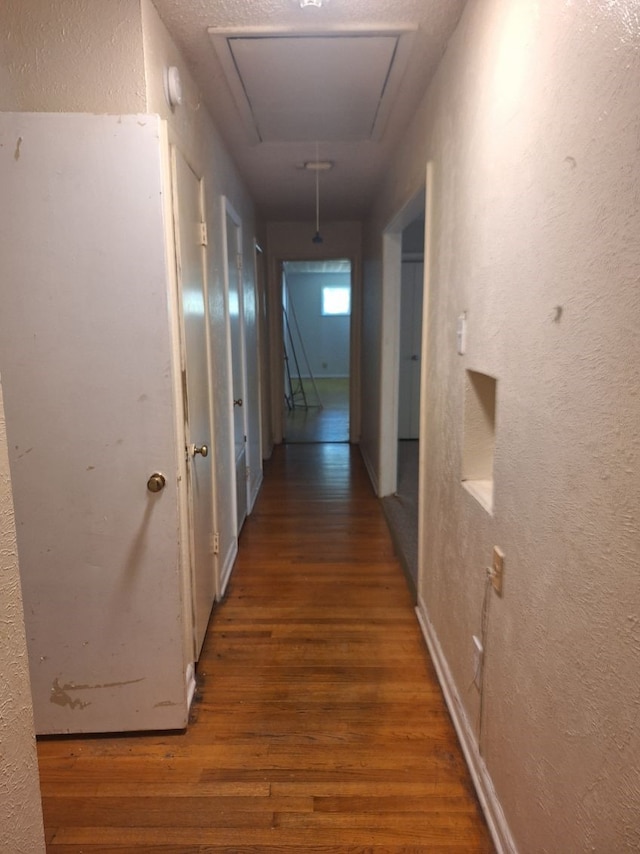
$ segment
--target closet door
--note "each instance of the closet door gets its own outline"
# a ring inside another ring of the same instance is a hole
[[[167,284],[160,120],[152,116],[119,116],[4,114],[0,116],[0,181],[7,204],[0,206],[0,368],[3,380],[36,727],[39,733],[88,732],[176,728],[187,724],[187,708],[179,528],[174,358]]]
[[[194,656],[199,657],[216,593],[216,582],[213,549],[214,537],[213,437],[210,413],[211,382],[209,368],[208,306],[205,269],[206,226],[204,220],[203,190],[201,181],[180,152],[172,145],[173,208],[182,341],[182,351],[188,495],[191,595],[194,625]]]
[[[231,208],[227,201],[223,199],[226,228],[226,263],[227,301],[229,318],[230,360],[232,387],[232,408],[236,493],[236,531],[238,536],[248,513],[247,440],[247,402],[245,364],[246,360],[244,330],[243,291],[242,283],[241,226],[240,219]]]

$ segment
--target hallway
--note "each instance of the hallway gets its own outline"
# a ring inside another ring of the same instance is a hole
[[[307,852],[451,852],[485,854],[494,851],[424,644],[379,504],[373,494],[358,450],[345,444],[278,446],[266,468],[265,485],[243,532],[239,557],[226,600],[214,612],[199,667],[199,691],[188,732],[145,736],[40,740],[39,758],[48,851],[57,854],[101,852]]]

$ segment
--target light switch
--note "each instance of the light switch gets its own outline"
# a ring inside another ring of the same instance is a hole
[[[458,316],[457,323],[457,351],[459,355],[464,355],[466,350],[466,331],[467,323],[466,312],[464,312]]]

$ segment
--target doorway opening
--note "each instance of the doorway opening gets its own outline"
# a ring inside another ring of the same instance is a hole
[[[412,591],[417,597],[421,549],[420,496],[424,488],[424,449],[421,445],[425,428],[420,424],[426,407],[423,398],[426,329],[422,320],[429,302],[425,294],[425,259],[428,254],[426,237],[429,231],[428,194],[430,165],[427,165],[427,182],[398,213],[383,232],[383,343],[381,365],[382,374],[380,473],[379,492],[395,545]]]
[[[350,352],[352,273],[350,259],[337,259],[322,261],[285,261],[282,265],[282,293],[284,364],[283,430],[285,443],[349,442]]]
[[[420,414],[420,393],[421,387],[425,217],[423,209],[401,232],[400,308],[397,413],[396,486],[392,495],[383,498],[383,506],[400,557],[415,593],[418,581],[419,467]]]

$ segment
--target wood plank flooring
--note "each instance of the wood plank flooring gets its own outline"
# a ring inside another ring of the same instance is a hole
[[[349,441],[349,378],[315,378],[315,387],[310,379],[303,380],[309,408],[305,410],[302,397],[299,393],[295,395],[296,401],[295,409],[284,408],[284,434],[286,443],[345,442]],[[294,380],[293,389],[300,389],[299,380]]]
[[[48,852],[54,854],[117,852],[188,854],[215,852],[304,854],[419,854],[487,854],[494,851],[419,630],[404,577],[393,552],[383,515],[371,490],[358,450],[343,444],[279,446],[268,464],[262,494],[242,534],[240,552],[226,601],[215,609],[198,670],[199,690],[188,732],[137,736],[43,740],[38,744]]]

